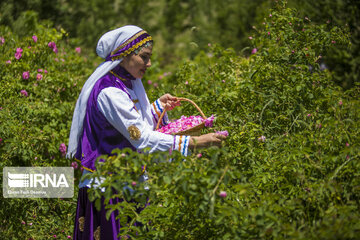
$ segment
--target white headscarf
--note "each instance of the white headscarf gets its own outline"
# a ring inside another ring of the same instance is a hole
[[[98,79],[102,77],[119,64],[122,60],[122,58],[114,61],[106,61],[101,63],[85,83],[82,89],[76,104],[73,116],[69,140],[68,151],[66,157],[71,158],[74,156],[77,150],[79,140],[83,131],[83,124],[86,112],[88,99],[93,88]],[[96,51],[99,56],[104,59],[111,54],[111,52],[124,43],[135,34],[142,30],[142,29],[136,26],[128,25],[106,33],[101,37],[97,45]],[[139,97],[139,102],[146,109],[142,109],[146,120],[151,124],[151,112],[147,111],[146,110],[150,104],[140,79],[136,79],[134,89]]]

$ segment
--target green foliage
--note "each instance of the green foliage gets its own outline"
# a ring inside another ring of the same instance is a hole
[[[181,156],[178,152],[149,154],[133,152],[127,149],[114,151],[112,156],[101,156],[107,161],[97,163],[97,170],[92,176],[104,178],[105,193],[98,188],[90,188],[89,197],[97,206],[116,197],[127,200],[117,204],[107,204],[108,215],[116,209],[124,226],[120,235],[128,234],[135,239],[360,239],[360,216],[359,105],[360,87],[356,82],[352,89],[346,91],[336,86],[333,72],[320,68],[321,60],[331,54],[334,44],[346,50],[349,46],[348,29],[327,24],[316,24],[302,17],[295,11],[284,7],[281,0],[279,6],[265,13],[266,17],[245,38],[250,47],[240,51],[224,48],[212,42],[201,52],[194,48],[192,53],[198,52],[192,60],[186,60],[171,74],[160,70],[162,58],[156,49],[151,72],[143,84],[149,88],[149,98],[153,100],[166,92],[193,99],[207,116],[216,115],[215,127],[202,131],[227,130],[230,134],[222,148],[197,149],[188,157]],[[1,166],[68,166],[70,162],[64,159],[59,151],[59,144],[67,142],[73,109],[82,84],[94,67],[95,57],[76,53],[77,40],[69,39],[64,31],[57,31],[37,24],[35,13],[24,13],[23,21],[34,29],[20,38],[6,27],[0,27],[0,35],[6,40],[0,47],[1,80],[0,145]],[[48,239],[54,236],[64,238],[72,233],[76,204],[76,196],[72,199],[0,199],[1,237],[8,239]],[[167,17],[173,21],[175,33],[185,30],[181,14],[178,19],[170,14],[179,1],[171,1],[165,4],[170,7]],[[197,114],[191,105],[184,103],[170,113],[171,118]],[[149,178],[147,182],[138,182],[145,164]],[[17,61],[14,56],[17,48],[23,48],[22,57]],[[47,45],[51,41],[55,42],[59,50],[57,54]],[[150,88],[147,79],[159,84],[157,88]],[[23,80],[22,73],[29,71],[30,78]],[[125,216],[131,216],[132,222],[127,225]],[[142,227],[132,225],[135,221],[143,223]],[[226,8],[217,16],[229,14]],[[34,34],[39,38],[36,44],[31,37]],[[83,11],[89,6],[84,6],[73,11]],[[43,76],[40,81],[35,80],[38,73]],[[28,97],[21,94],[21,90],[27,90]],[[40,72],[36,69],[47,69],[47,74]],[[186,1],[182,8],[191,9]],[[78,179],[81,172],[75,172]],[[226,191],[226,196],[219,194]]]
[[[330,26],[342,26],[349,29],[350,34],[350,38],[352,45],[350,49],[337,44],[336,42],[332,48],[331,48],[329,53],[324,60],[324,63],[334,72],[334,79],[337,83],[339,85],[346,89],[353,87],[356,82],[359,82],[360,70],[360,54],[359,56],[360,48],[360,31],[359,27],[360,21],[360,10],[358,6],[358,1],[354,0],[342,0],[332,1],[328,0],[320,1],[312,1],[308,0],[304,1],[291,0],[288,4],[297,8],[303,16],[308,18],[312,22],[320,24],[326,24]]]
[[[0,150],[1,168],[12,166],[70,166],[70,162],[59,151],[60,143],[68,143],[68,136],[75,102],[83,84],[93,67],[94,58],[75,52],[77,41],[67,39],[65,31],[59,32],[41,25],[36,22],[32,34],[23,37],[19,37],[11,32],[8,27],[0,26],[0,36],[4,38],[4,44],[0,43],[0,74],[1,78],[0,91],[0,121],[1,125],[0,132]],[[0,209],[1,221],[0,231],[2,239],[18,239],[41,236],[46,239],[56,235],[65,237],[72,234],[76,196],[71,200],[51,199],[1,199]],[[48,46],[48,42],[53,42],[57,45],[58,53]],[[16,60],[15,53],[22,49],[20,58]],[[36,43],[32,37],[37,36]]]
[[[68,130],[71,123],[73,108],[83,82],[87,77],[93,64],[87,64],[87,57],[75,53],[75,47],[70,44],[65,44],[60,40],[66,32],[60,33],[53,29],[47,30],[41,26],[38,33],[34,33],[38,40],[34,42],[31,35],[19,39],[2,26],[0,35],[4,37],[5,42],[1,47],[1,92],[1,109],[0,114],[2,125],[0,133],[3,140],[2,155],[2,164],[9,166],[23,165],[28,166],[41,162],[41,165],[63,165],[66,161],[60,155],[58,148],[59,144],[67,141]],[[55,53],[48,45],[49,42],[56,42],[59,53]],[[22,55],[20,59],[15,58],[16,49],[22,49]],[[27,92],[27,96],[21,94],[22,89]],[[24,72],[29,74],[27,79],[23,77]],[[55,160],[48,162],[49,157]],[[34,162],[35,157],[39,158]]]
[[[231,47],[238,51],[245,48],[248,44],[248,37],[255,24],[263,22],[264,17],[268,16],[267,9],[274,6],[277,1],[257,0],[238,1],[234,0],[211,1],[205,0],[189,0],[185,1],[173,0],[161,0],[131,1],[117,0],[113,1],[105,0],[93,0],[89,1],[79,0],[56,0],[50,2],[46,0],[4,0],[0,5],[0,24],[10,26],[15,33],[22,36],[29,35],[33,30],[35,18],[48,21],[47,25],[66,29],[72,37],[79,38],[84,46],[92,48],[102,34],[114,28],[129,24],[141,26],[154,36],[160,59],[160,66],[176,66],[180,59],[196,57],[199,50],[205,50],[208,43],[215,43],[225,47]],[[306,18],[315,23],[350,28],[352,49],[344,48],[339,43],[334,43],[329,52],[321,61],[335,73],[334,78],[338,85],[346,89],[352,88],[359,78],[359,25],[360,13],[356,0],[326,0],[322,1],[302,0],[289,0],[289,5],[301,13],[302,18]]]
[[[108,205],[108,209],[120,211],[120,215],[128,213],[137,221],[143,223],[145,227],[135,227],[130,224],[121,232],[142,239],[357,239],[360,231],[359,218],[359,169],[360,165],[359,156],[359,86],[345,92],[335,85],[331,71],[320,69],[319,56],[326,56],[334,41],[338,44],[347,47],[349,43],[347,29],[314,24],[298,17],[295,11],[278,5],[260,27],[256,27],[250,41],[257,52],[248,57],[240,56],[233,49],[224,49],[216,45],[209,46],[208,51],[200,53],[193,61],[185,61],[176,73],[164,79],[160,89],[151,92],[150,99],[163,92],[168,92],[194,100],[207,115],[215,114],[217,118],[214,129],[203,131],[227,130],[230,134],[223,148],[211,148],[207,150],[197,150],[188,158],[178,154],[156,153],[150,155],[118,152],[103,163],[97,165],[99,175],[107,178],[104,186],[116,188],[117,194],[104,194],[107,199],[114,197],[128,197],[121,184],[136,181],[141,173],[141,165],[147,165],[149,191],[144,189],[144,183],[131,188],[137,191],[133,197],[140,203],[124,202],[118,206]],[[182,115],[194,115],[195,109],[191,106],[184,104],[169,114],[176,118]],[[134,213],[146,204],[145,199],[150,203],[141,213]],[[99,189],[92,189],[98,196],[102,195]],[[219,191],[226,191],[227,196],[222,198]]]

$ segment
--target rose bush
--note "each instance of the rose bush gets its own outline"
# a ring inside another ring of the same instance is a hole
[[[20,38],[4,26],[0,26],[1,43],[0,48],[0,74],[1,78],[0,91],[0,136],[2,140],[0,144],[0,168],[14,166],[70,166],[71,162],[64,157],[71,122],[74,105],[83,83],[92,70],[95,59],[91,56],[80,55],[76,52],[77,40],[67,38],[65,31],[58,31],[43,25],[37,25],[37,29],[33,34]],[[55,235],[64,240],[68,235],[72,235],[76,196],[72,199],[4,199],[1,193],[0,209],[1,223],[0,231],[1,239],[46,239],[51,238]],[[50,41],[56,43],[57,53],[47,46]],[[79,177],[81,171],[77,170],[75,177]]]
[[[104,157],[105,163],[98,162],[95,175],[107,177],[103,185],[108,188],[104,193],[92,188],[88,194],[97,206],[116,195],[128,200],[136,199],[138,203],[124,201],[117,205],[107,205],[109,212],[117,210],[125,227],[128,215],[135,221],[143,223],[143,227],[128,225],[121,232],[137,239],[357,239],[360,231],[359,220],[360,197],[359,124],[359,85],[345,92],[334,84],[332,73],[320,67],[319,61],[334,42],[345,47],[349,44],[346,28],[342,26],[316,25],[306,19],[299,18],[294,10],[285,8],[280,0],[279,5],[267,13],[266,17],[248,38],[249,47],[238,53],[231,49],[224,49],[214,43],[208,44],[208,52],[201,52],[192,60],[187,60],[170,74],[159,75],[158,60],[154,59],[154,69],[143,83],[162,76],[160,85],[149,89],[149,98],[153,100],[167,92],[196,101],[205,114],[217,115],[216,124],[204,129],[204,133],[217,131],[229,135],[223,148],[195,150],[186,158],[177,152],[145,154],[128,150],[114,150],[114,156]],[[75,40],[68,39],[65,33],[39,26],[38,32],[20,39],[4,27],[0,28],[1,99],[0,110],[0,146],[1,166],[73,166],[78,179],[81,173],[77,164],[64,158],[74,105],[83,83],[93,69],[94,57],[84,58],[85,50],[79,51]],[[1,237],[8,239],[40,239],[65,238],[72,233],[77,195],[72,199],[0,199]],[[194,114],[192,106],[184,104],[170,113],[170,118],[178,119],[183,115],[190,116]],[[149,182],[138,181],[146,164]],[[135,209],[148,204],[144,211],[137,213]],[[20,92],[26,91],[27,97]]]
[[[149,92],[152,100],[160,93],[171,92],[176,96],[186,97],[197,102],[205,114],[216,114],[216,125],[203,131],[227,131],[229,135],[222,149],[195,150],[191,156],[185,158],[174,151],[170,157],[167,153],[155,153],[150,156],[132,153],[125,150],[97,165],[98,175],[108,177],[104,186],[111,187],[119,191],[118,196],[130,199],[129,193],[121,191],[121,184],[136,181],[141,173],[141,166],[146,165],[150,181],[131,187],[137,191],[132,197],[138,200],[139,204],[124,202],[117,206],[107,205],[110,211],[118,210],[121,216],[129,215],[136,221],[142,222],[144,227],[127,226],[122,233],[141,238],[152,239],[324,239],[335,238],[356,239],[360,230],[359,221],[359,140],[359,86],[345,92],[334,84],[332,73],[321,68],[319,61],[334,43],[347,47],[349,42],[346,27],[341,26],[317,25],[298,17],[295,10],[285,8],[280,0],[278,6],[269,12],[264,22],[259,24],[249,38],[249,49],[256,49],[249,57],[246,48],[240,56],[233,49],[224,49],[214,44],[209,44],[208,52],[201,53],[192,61],[187,61],[157,89]],[[195,112],[191,106],[183,105],[170,113],[170,118],[178,119],[182,115],[191,115]],[[107,201],[115,194],[110,190],[104,193],[91,189],[93,200],[100,202],[100,195]],[[135,208],[150,204],[139,214],[135,214]],[[109,171],[119,173],[108,176]],[[144,190],[144,186],[148,186],[150,190]]]

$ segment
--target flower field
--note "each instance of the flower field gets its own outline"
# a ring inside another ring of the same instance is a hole
[[[222,148],[196,149],[188,157],[182,157],[177,151],[151,154],[133,152],[129,150],[114,150],[115,156],[103,156],[105,162],[98,162],[95,175],[105,177],[105,193],[93,188],[88,194],[97,207],[115,196],[137,200],[138,204],[125,201],[116,205],[107,205],[109,213],[118,211],[125,226],[127,215],[144,226],[127,225],[121,232],[135,239],[360,239],[360,149],[359,145],[360,105],[360,88],[358,84],[346,91],[334,84],[332,72],[321,67],[322,59],[333,46],[349,48],[349,35],[345,27],[326,23],[318,25],[305,18],[300,18],[295,10],[279,5],[269,11],[265,19],[257,24],[248,40],[249,47],[240,53],[209,42],[206,51],[199,51],[193,59],[180,61],[170,74],[159,69],[158,59],[152,59],[154,68],[144,80],[150,101],[165,93],[194,100],[207,116],[216,116],[202,131],[206,133],[215,131],[228,136]],[[76,39],[69,38],[65,30],[59,31],[39,24],[34,34],[22,37],[13,34],[8,27],[0,26],[0,98],[0,167],[15,166],[73,166],[77,184],[81,174],[80,165],[65,158],[73,110],[83,83],[101,60],[80,48]],[[0,202],[0,239],[72,239],[77,195],[70,199],[22,199],[2,198]],[[179,119],[183,116],[196,116],[194,108],[186,103],[168,113],[171,119]],[[149,182],[138,182],[145,164]],[[140,214],[135,209],[148,205]],[[135,193],[124,189],[124,187],[135,189]]]

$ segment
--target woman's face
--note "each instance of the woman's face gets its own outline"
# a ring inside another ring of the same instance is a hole
[[[126,70],[134,77],[137,78],[142,78],[146,72],[147,68],[151,66],[151,58],[150,60],[152,53],[152,46],[148,46],[150,47],[144,47],[140,50],[138,54],[133,53],[125,57],[121,63],[119,64]]]

